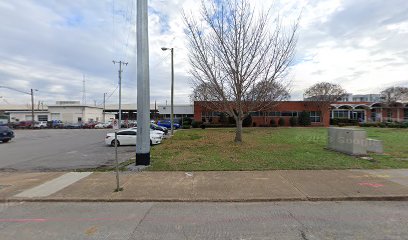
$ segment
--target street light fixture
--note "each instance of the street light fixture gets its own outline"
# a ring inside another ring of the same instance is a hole
[[[174,103],[173,105],[174,97],[174,48],[170,48],[162,47],[161,49],[164,51],[170,50],[171,52],[171,115],[170,119],[171,125],[171,135],[173,135],[174,131]]]

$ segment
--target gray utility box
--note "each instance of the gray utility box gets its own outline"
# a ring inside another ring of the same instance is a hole
[[[367,155],[367,145],[366,132],[361,129],[348,128],[330,127],[328,133],[328,148],[335,151],[341,152],[352,155]]]
[[[371,139],[367,139],[367,150],[368,152],[372,152],[380,154],[384,153],[383,152],[383,141],[379,140]]]

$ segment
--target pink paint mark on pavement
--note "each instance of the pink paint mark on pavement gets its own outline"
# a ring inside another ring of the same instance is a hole
[[[363,183],[357,183],[361,186],[365,186],[372,187],[376,188],[385,186],[383,184],[375,183],[361,182]]]

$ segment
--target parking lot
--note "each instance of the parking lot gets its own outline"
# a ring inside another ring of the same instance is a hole
[[[0,171],[57,171],[81,169],[94,168],[102,166],[113,166],[115,153],[114,148],[105,145],[104,139],[107,132],[112,132],[112,129],[44,129],[40,130],[15,130],[15,138],[8,143],[0,143]],[[119,162],[123,162],[134,156],[135,152],[135,146],[121,146],[118,151]]]

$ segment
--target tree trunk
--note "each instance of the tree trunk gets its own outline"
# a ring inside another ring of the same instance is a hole
[[[242,124],[243,120],[241,118],[238,118],[237,122],[236,120],[236,131],[235,142],[237,143],[241,143],[242,141]]]

